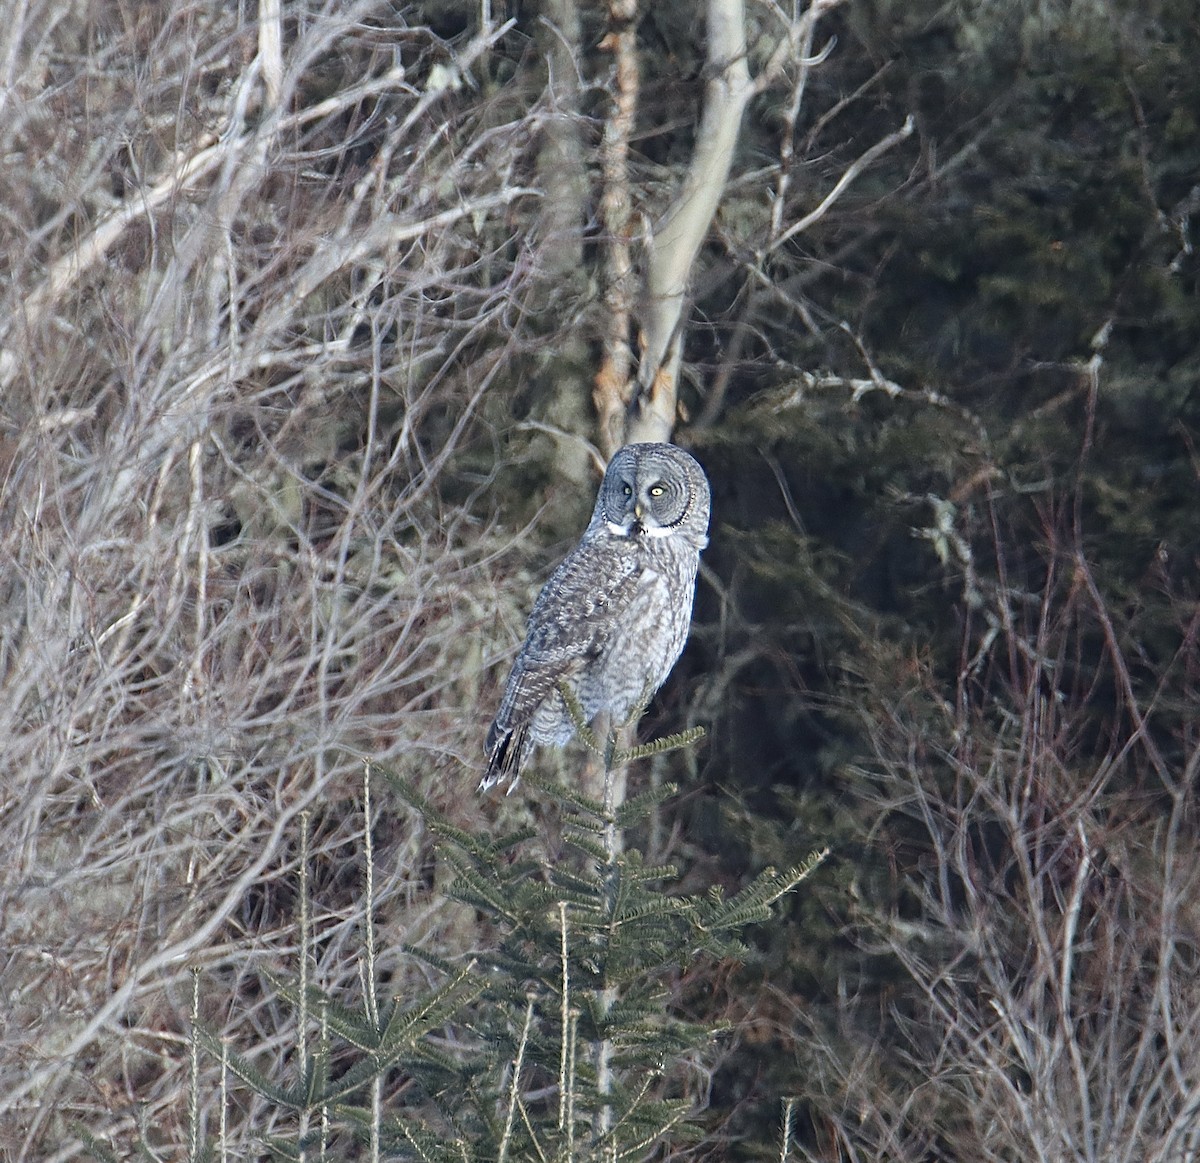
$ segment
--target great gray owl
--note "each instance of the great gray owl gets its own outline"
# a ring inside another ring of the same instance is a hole
[[[510,792],[535,744],[563,746],[575,729],[559,687],[564,680],[577,698],[587,722],[607,711],[615,723],[623,720],[663,683],[682,651],[689,628],[700,551],[706,546],[711,493],[702,467],[687,452],[667,443],[641,443],[622,446],[608,465],[590,522],[580,541],[550,577],[533,606],[524,643],[515,660],[497,715],[486,739],[487,766],[480,789],[511,779]]]

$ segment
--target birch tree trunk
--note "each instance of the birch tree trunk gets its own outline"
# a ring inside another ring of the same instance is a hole
[[[630,224],[632,220],[628,155],[636,108],[638,77],[634,34],[636,0],[610,0],[610,32],[604,43],[616,56],[613,110],[606,125],[602,162],[601,220],[605,233],[605,302],[607,315],[601,364],[594,389],[602,451],[606,457],[627,441],[669,441],[674,428],[686,298],[697,255],[714,219],[729,177],[745,112],[751,97],[778,78],[788,65],[797,65],[802,75],[813,62],[808,54],[816,21],[842,0],[815,0],[801,17],[782,23],[776,48],[757,77],[751,75],[747,57],[745,0],[706,0],[706,83],[703,109],[689,165],[669,206],[644,239],[644,282],[640,288],[639,363],[635,381],[630,336],[634,312]]]
[[[703,112],[690,165],[676,195],[646,244],[646,281],[642,320],[640,365],[627,420],[627,441],[669,441],[675,422],[684,306],[688,283],[699,249],[712,223],[730,171],[745,108],[755,90],[746,59],[744,0],[707,0],[707,81]]]

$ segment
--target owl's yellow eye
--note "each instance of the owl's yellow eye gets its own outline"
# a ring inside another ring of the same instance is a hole
[[[622,491],[623,495],[627,496],[631,496],[633,492],[632,486],[628,484],[624,484],[622,487]]]
[[[665,487],[660,484],[652,486],[649,490],[649,494],[653,497],[657,498],[663,496],[666,491]]]

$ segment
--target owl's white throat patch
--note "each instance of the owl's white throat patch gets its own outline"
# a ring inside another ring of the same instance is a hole
[[[674,531],[672,527],[647,526],[639,521],[628,527],[618,523],[609,521],[605,523],[612,534],[626,538],[636,537],[663,538],[671,536]]]

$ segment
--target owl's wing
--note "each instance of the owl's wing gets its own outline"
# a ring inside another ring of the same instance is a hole
[[[530,722],[543,703],[556,692],[560,683],[601,652],[613,628],[635,597],[642,569],[633,546],[621,539],[583,540],[554,571],[541,592],[530,615],[526,640],[514,663],[496,718],[489,731],[485,749],[490,760],[481,787],[488,787],[501,780],[515,778],[532,745],[529,735]]]

